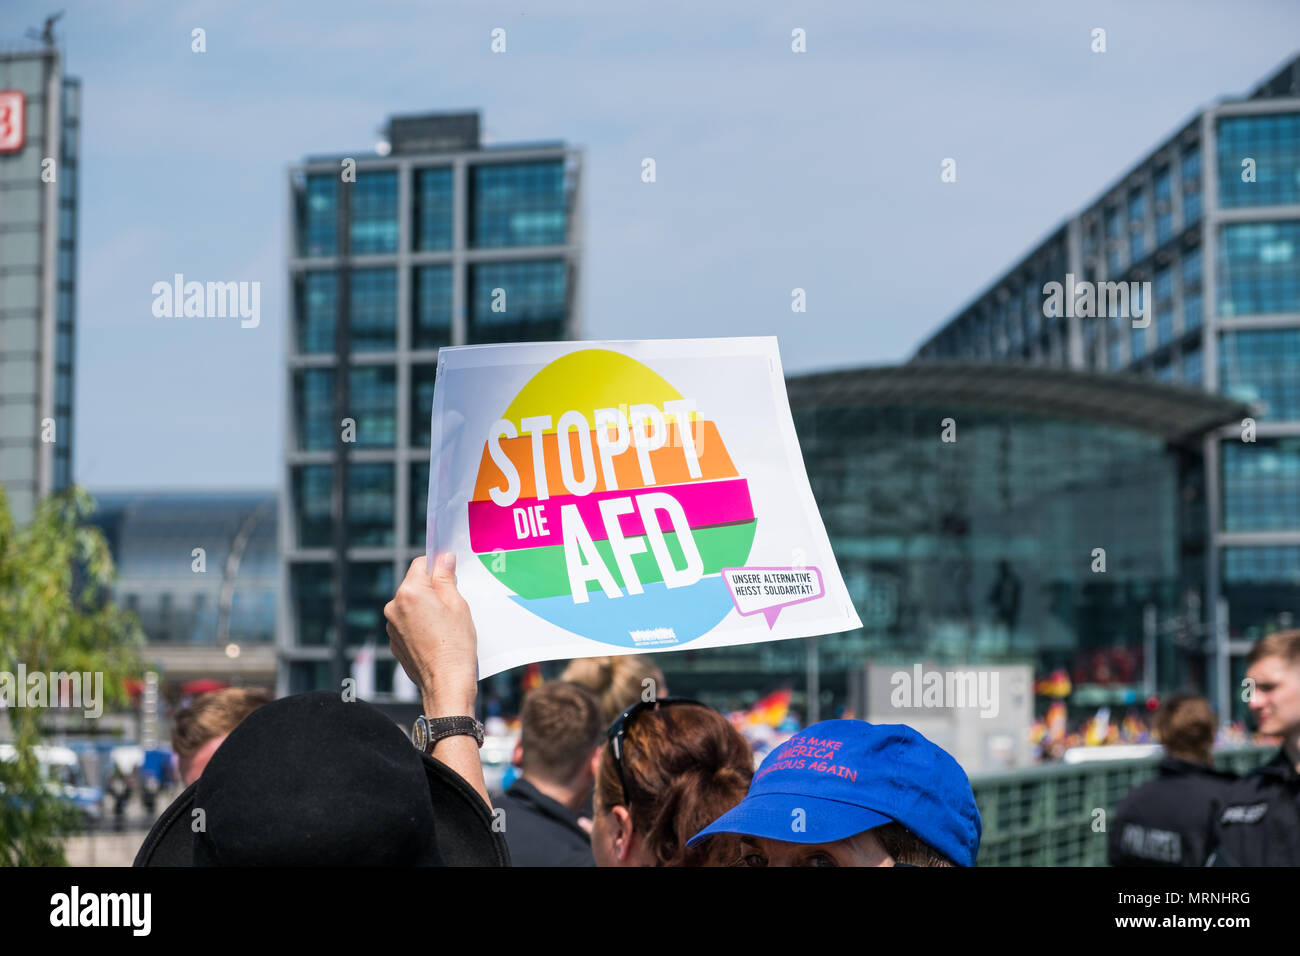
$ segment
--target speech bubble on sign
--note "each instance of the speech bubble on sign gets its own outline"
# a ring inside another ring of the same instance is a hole
[[[738,613],[743,616],[762,613],[770,629],[774,628],[777,617],[783,608],[823,597],[825,593],[821,572],[815,567],[759,567],[723,568],[720,573],[727,586]]]

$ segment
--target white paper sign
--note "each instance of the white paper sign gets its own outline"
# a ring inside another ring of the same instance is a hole
[[[811,494],[792,422],[776,338],[537,343],[442,348],[433,403],[427,553],[456,552],[459,586],[473,612],[478,632],[480,678],[533,661],[723,646],[833,633],[860,627]]]

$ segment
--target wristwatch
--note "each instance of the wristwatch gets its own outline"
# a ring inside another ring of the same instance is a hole
[[[421,715],[416,720],[412,729],[411,738],[415,747],[423,753],[431,755],[437,742],[443,738],[462,734],[472,736],[481,749],[484,741],[484,725],[473,717],[459,716],[431,718]]]

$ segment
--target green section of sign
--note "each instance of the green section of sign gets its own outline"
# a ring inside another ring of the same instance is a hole
[[[487,570],[519,596],[528,599],[550,597],[571,593],[563,546],[555,545],[529,549],[485,553],[477,555]],[[702,559],[704,575],[716,574],[724,567],[743,566],[747,560],[756,529],[756,520],[746,522],[695,529],[691,532]],[[663,580],[658,565],[646,542],[646,552],[632,556],[633,565],[642,584]],[[598,540],[593,544],[619,587],[625,587],[608,540]],[[684,567],[685,561],[676,532],[664,533],[665,544],[676,568]],[[599,582],[588,582],[588,591],[600,590]],[[646,541],[646,535],[628,537],[628,541]]]

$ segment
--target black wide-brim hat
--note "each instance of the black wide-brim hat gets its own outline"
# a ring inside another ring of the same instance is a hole
[[[436,758],[419,753],[392,720],[362,701],[343,701],[339,692],[317,692],[278,699],[254,711],[219,745],[201,776],[161,814],[135,857],[134,866],[507,866],[510,860],[503,834],[494,830],[491,809],[464,779]]]

